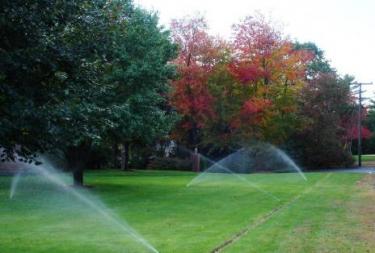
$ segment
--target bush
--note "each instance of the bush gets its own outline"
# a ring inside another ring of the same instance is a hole
[[[289,150],[294,150],[292,157],[300,164],[307,169],[337,168],[346,167],[352,167],[354,161],[351,154],[342,143],[334,132],[328,129],[323,129],[320,131],[316,130],[308,132],[308,130],[302,134],[297,134],[290,139],[289,144]]]
[[[163,157],[157,157],[153,159],[152,159],[148,165],[147,167],[148,169],[167,170],[178,170],[191,171],[192,169],[192,163],[191,159],[172,158],[168,157],[169,158]]]

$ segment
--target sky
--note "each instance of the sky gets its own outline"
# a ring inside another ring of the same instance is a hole
[[[149,10],[158,11],[161,24],[168,28],[171,19],[200,14],[206,16],[211,34],[230,38],[232,24],[237,23],[246,16],[259,12],[269,17],[281,28],[285,35],[292,39],[302,42],[312,41],[325,51],[326,58],[330,60],[331,64],[341,75],[348,74],[355,76],[357,82],[375,82],[375,0],[369,0],[251,0],[144,0],[133,0],[139,5]],[[367,91],[364,96],[375,99],[375,85],[364,87]]]

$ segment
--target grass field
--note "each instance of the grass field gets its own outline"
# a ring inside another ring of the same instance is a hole
[[[362,155],[362,162],[363,166],[368,166],[375,167],[375,154],[368,154],[366,155]],[[354,160],[357,161],[358,161],[358,156],[353,156]]]
[[[369,154],[367,155],[362,155],[362,161],[375,161],[375,154]],[[357,157],[356,155],[352,157],[356,160],[358,159],[358,156]]]
[[[227,175],[222,175],[190,187],[185,186],[196,174],[183,172],[143,172],[124,173],[112,172],[92,172],[87,174],[86,181],[92,188],[79,191],[88,191],[98,197],[115,213],[141,234],[160,252],[187,253],[211,252],[216,248],[224,252],[375,252],[375,206],[374,176],[361,174],[311,173],[306,174],[308,180],[304,181],[296,174],[256,174],[244,176],[251,184]],[[148,252],[146,248],[135,242],[114,223],[107,220],[90,207],[82,203],[62,189],[44,185],[33,176],[21,180],[19,189],[13,200],[8,199],[11,177],[0,177],[0,253],[26,253],[43,252],[47,253]]]

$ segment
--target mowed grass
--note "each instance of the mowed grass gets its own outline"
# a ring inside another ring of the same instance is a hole
[[[366,161],[375,161],[375,154],[371,154],[367,155],[363,155],[362,158]]]
[[[371,161],[375,162],[375,154],[369,154],[365,155],[362,155],[362,161]],[[358,160],[358,156],[356,155],[352,157],[357,161]]]
[[[91,172],[86,174],[86,182],[93,187],[80,191],[103,210],[107,208],[117,216],[119,221],[125,221],[148,241],[160,252],[175,252],[182,253],[209,252],[218,247],[225,252],[375,252],[374,206],[375,196],[373,187],[375,178],[361,174],[331,173],[308,173],[306,182],[297,174],[262,174],[244,175],[242,179],[228,175],[216,175],[205,177],[197,184],[185,187],[197,174],[184,172],[175,172],[141,171],[129,173],[111,172]],[[0,177],[0,253],[49,252],[53,253],[140,252],[151,252],[126,233],[119,224],[103,216],[98,210],[82,202],[65,190],[46,183],[33,176],[29,176],[20,180],[20,186],[13,200],[9,200],[9,189],[12,177]],[[240,236],[222,248],[223,243],[232,239],[241,231]]]
[[[366,155],[362,155],[362,166],[373,167],[375,167],[375,154],[368,154]],[[357,163],[358,159],[358,156],[353,156],[353,158]]]

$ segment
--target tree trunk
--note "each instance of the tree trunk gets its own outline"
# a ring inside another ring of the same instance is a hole
[[[192,123],[192,127],[189,132],[188,134],[189,142],[190,146],[193,147],[197,147],[198,145],[198,131],[199,131],[196,123],[193,121]]]
[[[190,129],[189,136],[189,141],[192,146],[194,146],[194,151],[191,155],[192,165],[192,170],[196,172],[199,172],[200,170],[200,157],[198,151],[198,132],[199,130],[196,123],[195,122],[191,122],[193,123],[193,127]]]
[[[68,163],[68,165],[73,174],[73,185],[76,186],[82,187],[84,184],[84,170],[89,160],[91,143],[89,142],[82,142],[80,145],[76,146],[72,146],[68,148],[67,149],[65,153],[66,158]]]
[[[125,171],[127,171],[129,168],[129,144],[128,142],[124,142],[122,145],[121,152],[121,169]]]
[[[75,186],[82,187],[84,182],[83,179],[84,172],[83,167],[79,168],[75,168],[73,172],[73,181],[74,181],[73,185]]]
[[[118,158],[118,153],[119,155],[118,148],[118,144],[116,143],[114,143],[112,147],[113,155],[113,167],[117,169],[118,167],[119,169]]]

